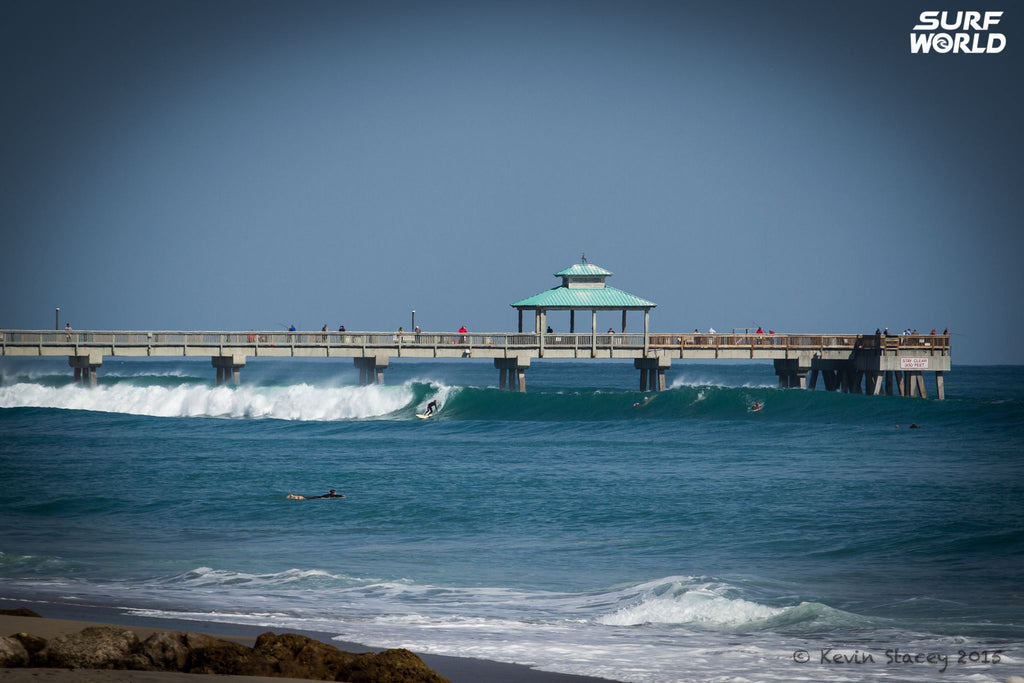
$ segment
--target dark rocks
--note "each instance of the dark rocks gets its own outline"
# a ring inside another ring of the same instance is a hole
[[[20,641],[14,637],[0,637],[0,668],[27,666],[29,661],[29,653]]]
[[[48,641],[25,633],[0,638],[0,667],[19,667],[23,666],[104,669],[122,669],[232,675],[256,675],[360,683],[447,683],[445,679],[424,664],[418,656],[406,650],[398,649],[375,653],[349,654],[331,645],[301,635],[265,633],[258,637],[254,648],[200,634],[184,632],[155,632],[142,642],[133,631],[110,626],[87,628],[76,634],[61,636]]]
[[[153,634],[142,643],[142,654],[148,658],[156,670],[177,671],[185,670],[189,660],[189,650],[184,641],[183,634],[171,632],[158,632]]]
[[[253,649],[254,655],[265,659],[272,667],[262,675],[333,681],[348,681],[354,683],[443,683],[448,681],[425,665],[421,659],[410,651],[401,649],[387,650],[383,652],[355,654],[342,651],[334,646],[303,636],[294,634],[276,635],[270,631],[259,636]]]
[[[378,654],[368,653],[358,656],[351,670],[346,673],[346,677],[335,679],[359,683],[447,683],[446,679],[427,667],[417,655],[405,649],[389,649]]]
[[[348,669],[359,655],[344,652],[333,646],[304,636],[293,634],[276,635],[270,631],[259,636],[253,649],[254,654],[264,659],[272,669],[267,675],[279,675],[283,677],[304,678],[333,681],[349,679],[338,677],[340,673]]]
[[[136,634],[132,631],[110,626],[88,627],[77,633],[53,638],[35,657],[44,666],[58,668],[88,668],[95,669],[130,668],[123,665],[131,662],[131,655],[138,651],[140,643]]]
[[[46,639],[23,632],[15,634],[11,637],[16,639],[21,643],[28,653],[30,657],[34,657],[45,647],[47,643]]]
[[[30,609],[26,608],[15,608],[17,609],[5,610],[0,610],[0,615],[7,616],[34,617],[39,618],[42,616]]]
[[[253,650],[241,644],[194,633],[184,633],[183,639],[188,652],[188,661],[185,668],[181,670],[193,673],[243,675],[262,675],[264,668],[253,654]]]

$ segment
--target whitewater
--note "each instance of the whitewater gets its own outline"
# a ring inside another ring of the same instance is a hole
[[[420,653],[482,658],[622,681],[817,681],[901,680],[999,681],[1024,671],[1024,591],[1021,584],[1024,476],[1024,369],[958,367],[947,375],[947,401],[779,390],[770,364],[674,364],[668,392],[641,394],[631,363],[537,362],[529,369],[527,395],[499,390],[492,365],[474,362],[393,362],[382,386],[360,387],[354,367],[315,361],[261,361],[248,364],[241,387],[216,386],[210,366],[185,359],[105,362],[96,389],[74,386],[67,367],[49,360],[0,361],[0,599],[37,604],[44,613],[96,608],[138,617],[316,632],[375,648],[404,647]],[[344,500],[288,501],[287,493],[319,494],[330,488],[347,493]],[[893,660],[892,650],[933,656],[931,663]],[[414,416],[435,398],[442,411],[429,421]]]

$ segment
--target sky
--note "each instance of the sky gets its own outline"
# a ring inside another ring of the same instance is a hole
[[[1024,237],[1022,59],[1024,32],[1013,4],[970,5],[981,11],[1005,11],[991,31],[1006,36],[999,54],[911,54],[910,35],[922,11],[965,8],[932,2],[685,2],[456,2],[0,0],[0,327],[49,330],[59,315],[76,329],[244,330],[305,329],[394,330],[415,320],[425,331],[512,331],[518,324],[512,302],[560,284],[552,274],[585,258],[615,273],[608,284],[658,303],[650,318],[653,332],[757,328],[802,334],[951,329],[954,363],[1021,363]],[[598,328],[620,324],[618,312],[598,314]],[[568,313],[551,313],[554,329],[568,329]],[[629,329],[642,329],[642,313],[631,313]]]

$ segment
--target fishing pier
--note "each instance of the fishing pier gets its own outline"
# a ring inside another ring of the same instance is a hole
[[[526,372],[534,359],[631,359],[639,373],[639,391],[663,391],[666,387],[666,373],[674,360],[772,360],[781,388],[816,389],[820,377],[825,390],[857,393],[928,397],[923,373],[933,373],[937,399],[944,399],[944,375],[951,367],[949,335],[827,334],[699,333],[652,333],[649,328],[653,302],[606,285],[610,272],[583,260],[555,274],[563,284],[511,304],[518,312],[518,332],[425,332],[420,330],[388,332],[310,331],[156,331],[0,330],[0,356],[67,357],[76,382],[93,387],[105,357],[210,357],[218,383],[240,384],[241,372],[249,358],[351,358],[360,373],[360,384],[382,383],[391,358],[491,359],[499,373],[499,387],[522,392],[526,391]],[[597,311],[621,311],[621,329],[600,333],[597,329]],[[548,325],[548,313],[554,311],[569,312],[569,333],[556,333]],[[643,313],[643,332],[627,333],[627,312]],[[576,332],[576,313],[589,314],[589,331]],[[524,331],[524,313],[533,313],[533,329]]]
[[[841,334],[703,334],[475,333],[215,331],[74,331],[0,330],[0,357],[67,357],[76,382],[95,386],[104,357],[210,357],[218,383],[239,383],[248,358],[351,358],[360,372],[360,384],[382,383],[391,358],[492,359],[499,372],[499,386],[514,391],[526,391],[526,372],[534,359],[631,359],[639,373],[639,390],[661,391],[666,387],[665,374],[674,360],[697,359],[711,362],[721,359],[773,360],[780,387],[815,389],[819,381],[827,391],[927,397],[923,374],[934,373],[937,398],[944,398],[943,373],[951,369],[949,335],[896,336]]]

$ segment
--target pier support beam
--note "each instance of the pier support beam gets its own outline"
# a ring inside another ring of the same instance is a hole
[[[671,366],[671,359],[667,357],[657,356],[658,357],[634,359],[634,367],[640,371],[640,391],[664,391],[666,388],[666,370]]]
[[[212,366],[216,368],[217,374],[216,384],[219,386],[226,382],[230,382],[237,386],[240,384],[240,370],[245,366],[246,358],[243,354],[234,354],[229,356],[215,356],[211,358]]]
[[[937,400],[944,400],[945,397],[944,392],[944,377],[942,371],[936,371],[936,380]]]
[[[775,372],[779,379],[779,388],[796,388],[807,389],[807,375],[811,368],[810,362],[802,359],[792,358],[794,359],[778,359],[774,361]]]
[[[359,368],[360,374],[359,384],[362,386],[373,384],[384,385],[384,370],[389,366],[389,357],[385,355],[376,355],[378,356],[360,357],[355,357],[353,360],[355,367]]]
[[[922,398],[927,398],[927,392],[922,372],[918,371],[914,372],[914,374],[918,389]]]
[[[499,370],[499,388],[503,389],[507,386],[510,391],[525,393],[526,389],[525,371],[530,365],[530,357],[525,355],[516,357],[498,358],[494,359],[494,367]]]
[[[91,352],[87,355],[81,356],[68,356],[68,365],[74,369],[74,383],[80,383],[84,386],[96,387],[97,383],[97,377],[96,372],[102,364],[102,354]]]

